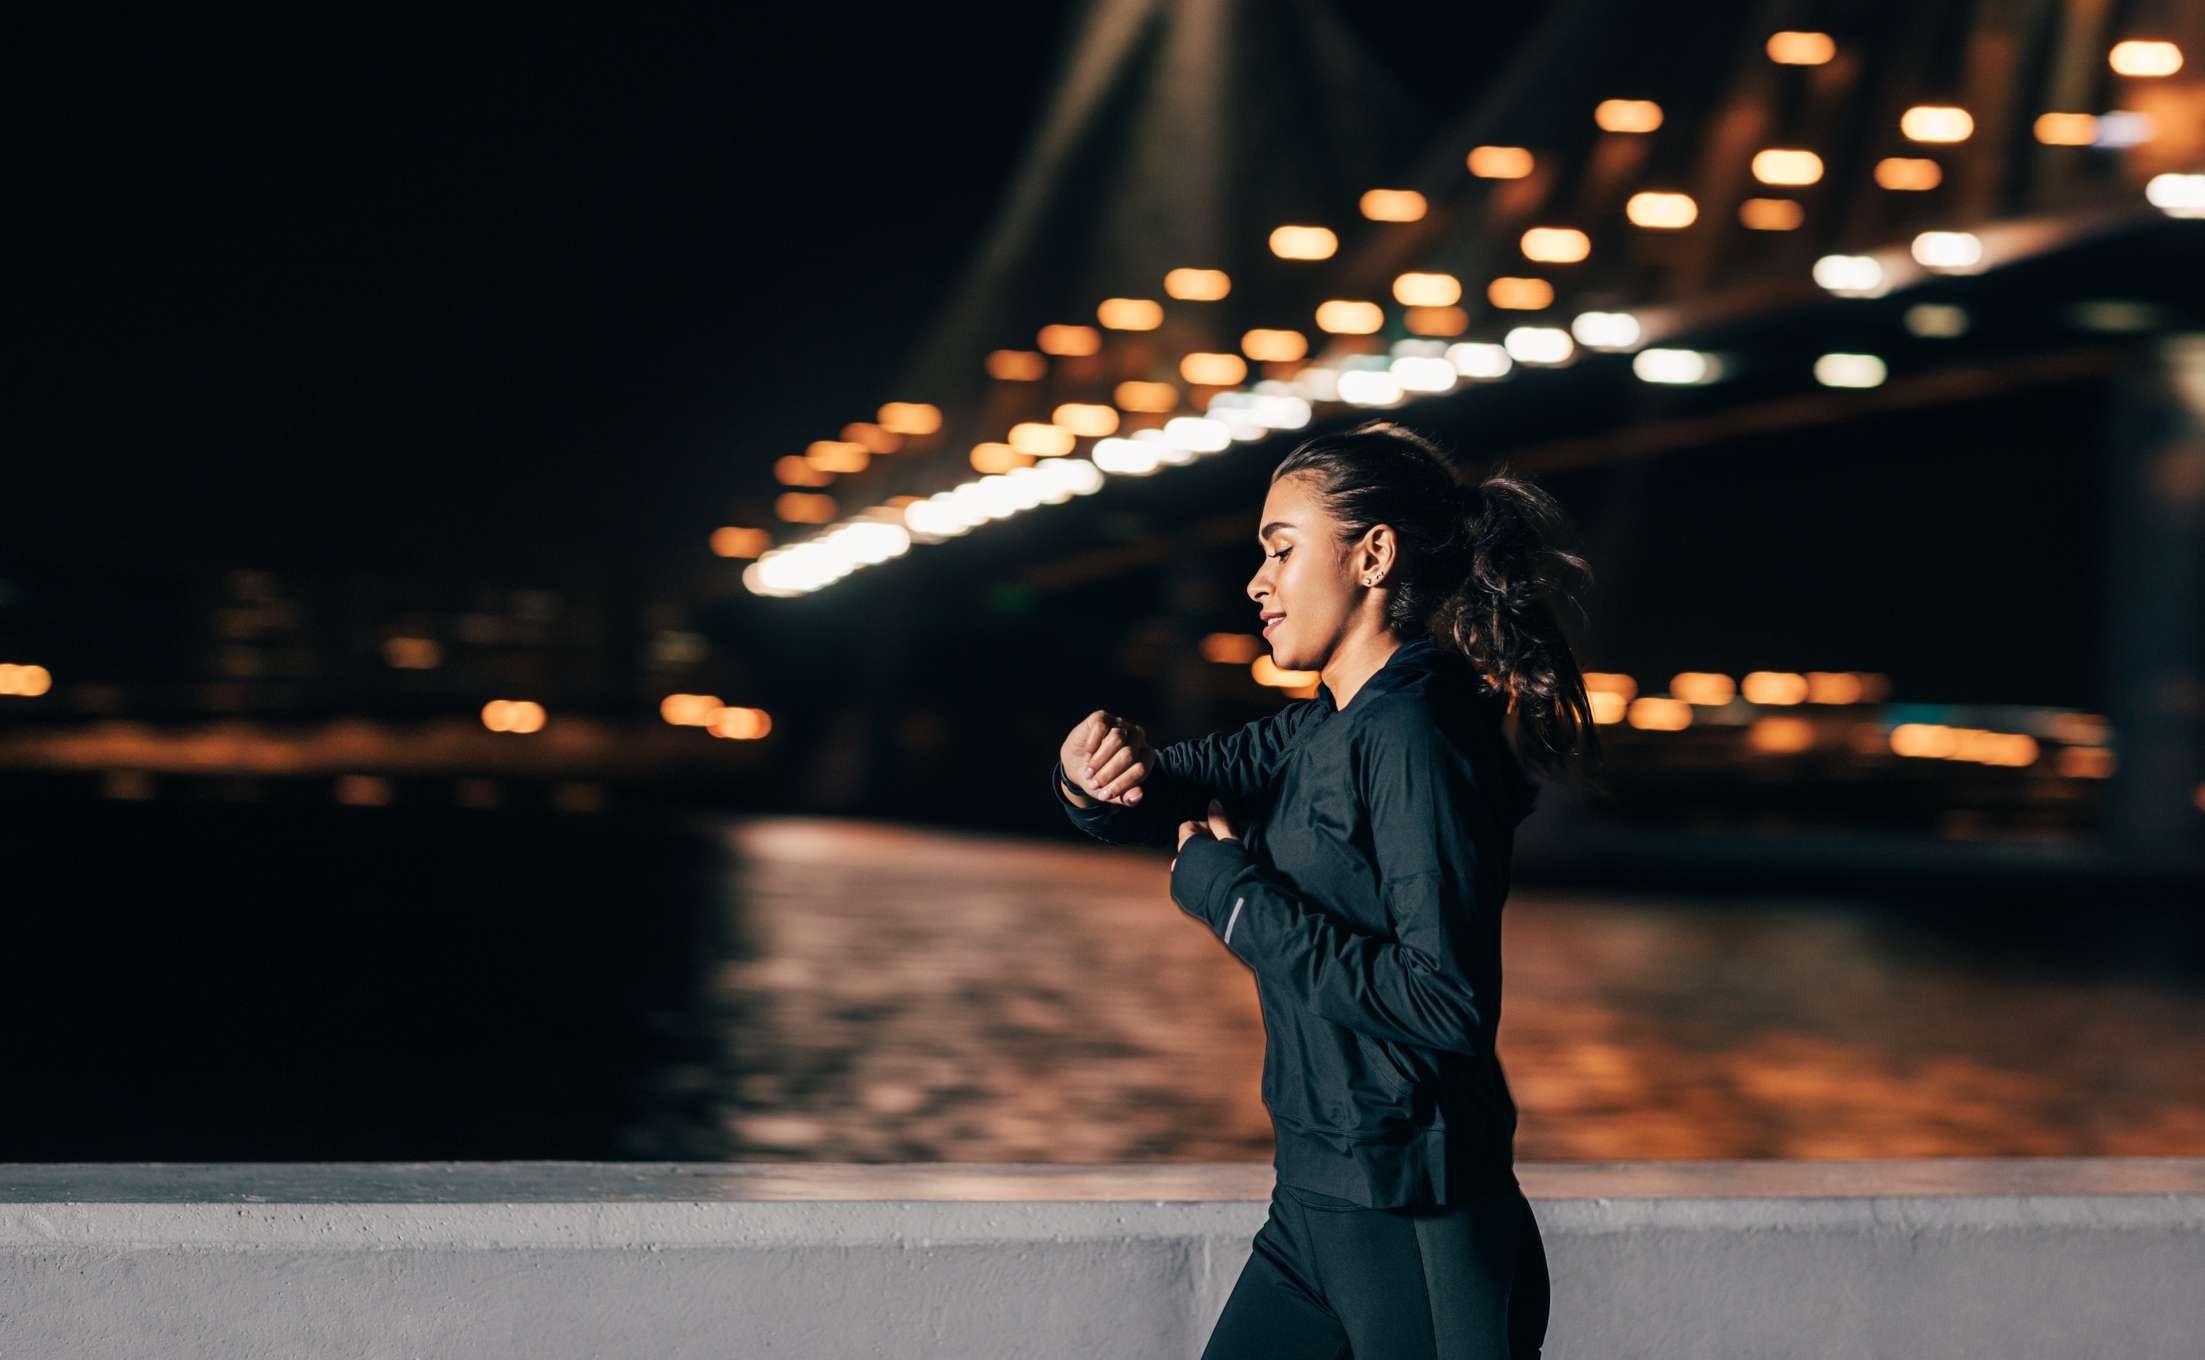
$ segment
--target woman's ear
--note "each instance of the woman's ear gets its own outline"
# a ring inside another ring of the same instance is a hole
[[[1390,526],[1379,525],[1369,531],[1354,555],[1354,579],[1362,584],[1373,585],[1383,580],[1394,555],[1393,535]]]

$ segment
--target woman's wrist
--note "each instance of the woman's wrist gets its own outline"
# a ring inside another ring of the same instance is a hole
[[[1085,809],[1096,805],[1100,800],[1089,797],[1072,785],[1068,779],[1060,775],[1059,780],[1060,789],[1068,801],[1076,808]]]

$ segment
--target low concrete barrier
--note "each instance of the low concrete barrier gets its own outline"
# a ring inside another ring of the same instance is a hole
[[[534,1163],[0,1165],[0,1354],[9,1357],[468,1357],[957,1357],[1197,1357],[1266,1213],[1273,1172],[1261,1163],[1076,1166]],[[2198,1357],[2205,1332],[2205,1158],[1520,1164],[1545,1241],[1554,1291],[1546,1357],[1965,1358]]]

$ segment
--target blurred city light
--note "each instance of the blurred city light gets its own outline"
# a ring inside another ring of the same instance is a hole
[[[1812,270],[1814,282],[1832,293],[1848,296],[1872,296],[1880,294],[1884,286],[1884,275],[1881,265],[1872,257],[1853,255],[1828,255],[1817,260]]]
[[[1680,192],[1658,191],[1641,191],[1631,195],[1626,204],[1626,216],[1633,224],[1650,229],[1677,230],[1690,226],[1697,218],[1697,205],[1689,195]]]
[[[1284,669],[1278,666],[1268,653],[1258,656],[1251,665],[1251,677],[1261,686],[1294,690],[1313,689],[1321,678],[1319,672]]]
[[[1442,273],[1406,273],[1397,277],[1393,284],[1393,297],[1404,305],[1424,307],[1444,307],[1456,303],[1462,296],[1461,284],[1454,276]]]
[[[1281,259],[1310,261],[1328,259],[1338,250],[1338,238],[1334,232],[1323,226],[1285,225],[1274,229],[1269,238],[1270,249]]]
[[[726,706],[718,709],[707,720],[706,728],[713,737],[734,740],[760,740],[770,733],[773,724],[766,710],[747,706]]]
[[[1227,296],[1230,290],[1230,279],[1222,270],[1181,267],[1168,271],[1164,283],[1166,294],[1175,299],[1191,301],[1215,301]]]
[[[1439,393],[1451,390],[1457,383],[1459,376],[1452,364],[1445,358],[1413,355],[1395,359],[1389,367],[1389,372],[1398,380],[1405,391],[1421,393]]]
[[[710,540],[710,549],[716,556],[734,558],[755,558],[771,547],[771,534],[763,529],[745,526],[721,526],[713,530]]]
[[[1384,324],[1383,311],[1377,304],[1358,300],[1331,299],[1321,303],[1315,312],[1315,321],[1320,329],[1334,334],[1369,334],[1377,332]]]
[[[1596,124],[1604,131],[1620,133],[1649,133],[1660,127],[1663,117],[1661,107],[1652,101],[1633,99],[1605,99],[1595,106],[1594,116]]]
[[[1179,366],[1180,375],[1187,382],[1194,385],[1229,386],[1244,382],[1248,372],[1246,360],[1239,354],[1220,352],[1197,352],[1183,356]]]
[[[708,725],[725,705],[716,695],[674,693],[666,696],[660,703],[660,716],[670,725],[702,727]]]
[[[1518,310],[1543,310],[1554,303],[1554,288],[1548,281],[1537,277],[1501,276],[1492,280],[1487,287],[1487,300],[1496,308]]]
[[[1446,356],[1460,374],[1467,378],[1489,380],[1501,378],[1511,370],[1512,362],[1508,350],[1502,345],[1486,342],[1463,342],[1448,346]]]
[[[2134,78],[2151,78],[2171,75],[2182,69],[2183,59],[2179,47],[2174,43],[2162,40],[2126,40],[2115,44],[2108,55],[2109,66],[2118,74]]]
[[[1740,695],[1750,703],[1775,706],[1794,705],[1806,702],[1809,692],[1806,676],[1791,672],[1753,671],[1742,676],[1739,686]]]
[[[1115,297],[1103,300],[1097,307],[1098,319],[1104,327],[1115,330],[1132,331],[1154,330],[1163,324],[1163,310],[1161,304],[1152,299]]]
[[[1626,350],[1636,345],[1640,339],[1641,327],[1636,317],[1628,313],[1595,311],[1579,314],[1571,323],[1571,334],[1578,343],[1590,349],[1603,350]]]
[[[1711,382],[1718,376],[1719,363],[1714,356],[1697,351],[1680,349],[1650,348],[1638,352],[1633,359],[1633,373],[1647,383],[1670,385],[1696,385]]]
[[[2046,145],[2069,146],[2090,146],[2097,136],[2096,117],[2087,113],[2071,113],[2049,112],[2038,116],[2034,124],[2034,133],[2038,141]]]
[[[534,701],[497,699],[486,702],[481,711],[481,720],[489,731],[521,734],[532,733],[543,729],[547,716],[542,705]]]
[[[1407,392],[1398,377],[1387,371],[1357,369],[1340,374],[1337,388],[1339,399],[1356,406],[1388,406],[1400,402]]]
[[[1886,365],[1880,357],[1869,354],[1836,352],[1822,355],[1815,360],[1813,371],[1816,381],[1826,386],[1840,388],[1871,388],[1881,385],[1886,376]]]
[[[1771,60],[1780,64],[1799,65],[1818,65],[1828,63],[1835,54],[1835,43],[1828,34],[1819,32],[1781,31],[1771,35],[1764,46]]]
[[[1907,109],[1902,115],[1900,125],[1901,133],[1911,140],[1927,143],[1954,143],[1966,140],[1973,133],[1974,119],[1964,108],[1945,105],[1917,105]]]
[[[1230,428],[1221,421],[1205,417],[1181,416],[1168,421],[1160,433],[1168,446],[1196,454],[1217,453],[1229,447],[1232,438]],[[1141,431],[1140,435],[1154,435],[1155,431]]]
[[[1413,306],[1405,309],[1403,315],[1404,325],[1412,334],[1431,337],[1451,337],[1461,334],[1469,328],[1469,316],[1466,310],[1458,306],[1433,307]]]
[[[1360,205],[1363,215],[1369,220],[1389,222],[1408,222],[1420,220],[1427,214],[1427,204],[1423,194],[1410,190],[1372,189],[1363,194]]]
[[[1252,359],[1270,362],[1291,362],[1304,358],[1308,351],[1307,337],[1298,331],[1274,329],[1253,329],[1244,333],[1241,344],[1242,352]]]
[[[1776,186],[1797,186],[1814,184],[1823,177],[1823,163],[1819,156],[1810,150],[1785,148],[1769,148],[1756,153],[1751,164],[1752,174],[1761,182]]]
[[[1239,666],[1249,665],[1263,652],[1264,640],[1258,635],[1243,633],[1209,633],[1200,640],[1200,651],[1204,659],[1218,664]]]
[[[1569,361],[1574,353],[1574,345],[1568,332],[1555,327],[1519,326],[1509,330],[1504,337],[1503,344],[1507,354],[1518,363],[1534,365],[1558,365]]]
[[[1877,184],[1885,189],[1902,192],[1925,191],[1938,187],[1942,180],[1942,169],[1937,162],[1923,158],[1887,157],[1879,160],[1874,167],[1874,177]]]
[[[1671,696],[1696,706],[1715,707],[1727,704],[1736,696],[1737,684],[1730,676],[1721,673],[1688,671],[1672,675],[1668,688]]]
[[[1634,728],[1650,731],[1680,731],[1690,726],[1693,720],[1692,705],[1678,699],[1660,696],[1642,696],[1629,702],[1625,711],[1627,724]]]
[[[1099,353],[1103,339],[1097,328],[1084,325],[1057,323],[1043,326],[1037,334],[1037,347],[1046,354],[1067,357],[1086,357]]]
[[[1038,457],[1050,457],[1070,453],[1075,446],[1076,437],[1073,431],[1049,422],[1027,421],[1014,425],[1008,433],[1007,442],[1018,452]]]
[[[806,463],[819,470],[830,473],[853,473],[862,471],[868,465],[871,455],[863,446],[851,441],[831,440],[815,440],[808,445],[803,456]]]
[[[51,671],[40,664],[0,663],[0,696],[17,697],[36,697],[48,693],[52,683]]]
[[[894,433],[908,435],[928,435],[940,430],[943,415],[938,407],[927,403],[889,402],[878,408],[877,423],[884,429]]]
[[[1476,177],[1494,179],[1518,179],[1529,175],[1534,167],[1534,158],[1528,149],[1517,146],[1488,146],[1475,147],[1468,153],[1467,162],[1470,173]]]
[[[1740,205],[1739,216],[1741,223],[1750,229],[1764,231],[1787,231],[1797,229],[1804,220],[1804,208],[1794,200],[1755,197],[1744,200]]]
[[[1982,242],[1971,233],[1946,231],[1930,231],[1917,234],[1911,245],[1911,252],[1915,260],[1926,268],[1947,272],[1965,272],[1976,268],[1983,260]]]
[[[1118,412],[1110,406],[1096,403],[1065,403],[1057,406],[1052,413],[1050,423],[1078,437],[1093,438],[1109,435],[1116,431],[1120,422]],[[1057,452],[1069,453],[1072,447],[1068,444]]]
[[[1590,252],[1590,240],[1585,232],[1572,228],[1550,227],[1536,227],[1527,230],[1521,237],[1520,246],[1527,259],[1544,263],[1574,263],[1586,259]]]
[[[2171,217],[2190,218],[2205,217],[2205,173],[2163,173],[2153,177],[2146,186],[2146,200]]]
[[[1164,413],[1175,409],[1179,399],[1178,389],[1169,383],[1137,380],[1128,380],[1118,384],[1113,391],[1113,400],[1119,408],[1126,411],[1148,413]]]

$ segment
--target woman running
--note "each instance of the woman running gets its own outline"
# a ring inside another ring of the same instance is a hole
[[[1539,791],[1517,757],[1549,774],[1600,758],[1585,686],[1553,608],[1568,578],[1591,580],[1587,562],[1550,541],[1560,511],[1547,493],[1504,471],[1466,485],[1432,441],[1382,419],[1304,442],[1274,468],[1257,535],[1266,558],[1247,588],[1278,666],[1320,674],[1318,694],[1228,732],[1152,748],[1141,725],[1099,709],[1072,730],[1052,771],[1051,787],[1073,821],[1101,841],[1173,845],[1171,896],[1253,970],[1267,1039],[1261,1093],[1274,1125],[1276,1177],[1267,1219],[1208,1342],[1203,1358],[1538,1357],[1547,1327],[1549,1277],[1536,1218],[1513,1173],[1516,1108],[1494,1047],[1501,1013],[1500,921],[1515,830]]]

